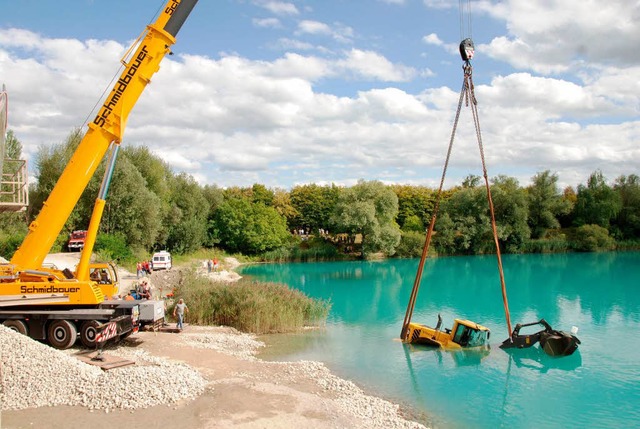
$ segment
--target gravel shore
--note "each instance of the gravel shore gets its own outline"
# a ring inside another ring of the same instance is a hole
[[[265,345],[251,336],[226,327],[201,327],[189,326],[180,334],[144,332],[131,337],[118,346],[107,350],[108,354],[135,360],[136,365],[104,371],[80,361],[73,356],[79,349],[58,351],[0,326],[0,345],[2,364],[2,376],[0,428],[60,428],[89,427],[95,429],[125,426],[131,429],[154,427],[153,422],[183,421],[184,428],[217,428],[222,427],[245,428],[263,427],[360,428],[425,428],[421,424],[404,419],[400,413],[399,406],[366,394],[352,382],[335,376],[321,362],[267,362],[256,358],[255,353]]]

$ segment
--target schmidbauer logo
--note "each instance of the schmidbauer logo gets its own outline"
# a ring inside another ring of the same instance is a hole
[[[58,287],[53,285],[45,287],[30,286],[21,286],[20,293],[24,294],[39,293],[73,293],[81,291],[79,287]]]

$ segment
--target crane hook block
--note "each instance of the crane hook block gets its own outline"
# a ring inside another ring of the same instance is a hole
[[[460,43],[459,48],[461,56],[463,61],[467,62],[471,60],[473,58],[474,54],[474,44],[471,38],[466,38]]]

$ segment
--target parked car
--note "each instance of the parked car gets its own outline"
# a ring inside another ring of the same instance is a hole
[[[168,251],[154,252],[151,263],[153,271],[163,269],[170,270],[172,267],[172,260],[171,255]]]

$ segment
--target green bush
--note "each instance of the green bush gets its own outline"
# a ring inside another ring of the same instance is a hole
[[[0,233],[0,256],[4,257],[5,259],[10,260],[15,252],[22,243],[26,235],[25,233],[16,233],[18,232],[9,234]]]
[[[615,240],[609,236],[609,233],[607,229],[598,225],[592,224],[588,224],[576,228],[572,242],[572,246],[574,250],[587,252],[611,250],[615,248]]]
[[[120,262],[127,262],[133,259],[134,255],[131,249],[127,244],[126,239],[123,234],[99,234],[97,237],[94,251],[100,255],[101,260],[114,260]]]
[[[330,308],[330,302],[310,298],[298,291],[281,284],[258,282],[243,279],[231,284],[212,282],[208,278],[199,277],[192,271],[186,271],[175,293],[175,299],[183,298],[189,307],[188,319],[191,323],[201,325],[221,325],[230,326],[242,331],[259,334],[270,333],[295,332],[307,326],[324,324]]]
[[[401,237],[400,243],[396,249],[396,256],[402,258],[413,258],[420,257],[424,248],[425,238],[425,233],[416,231],[403,231]]]

